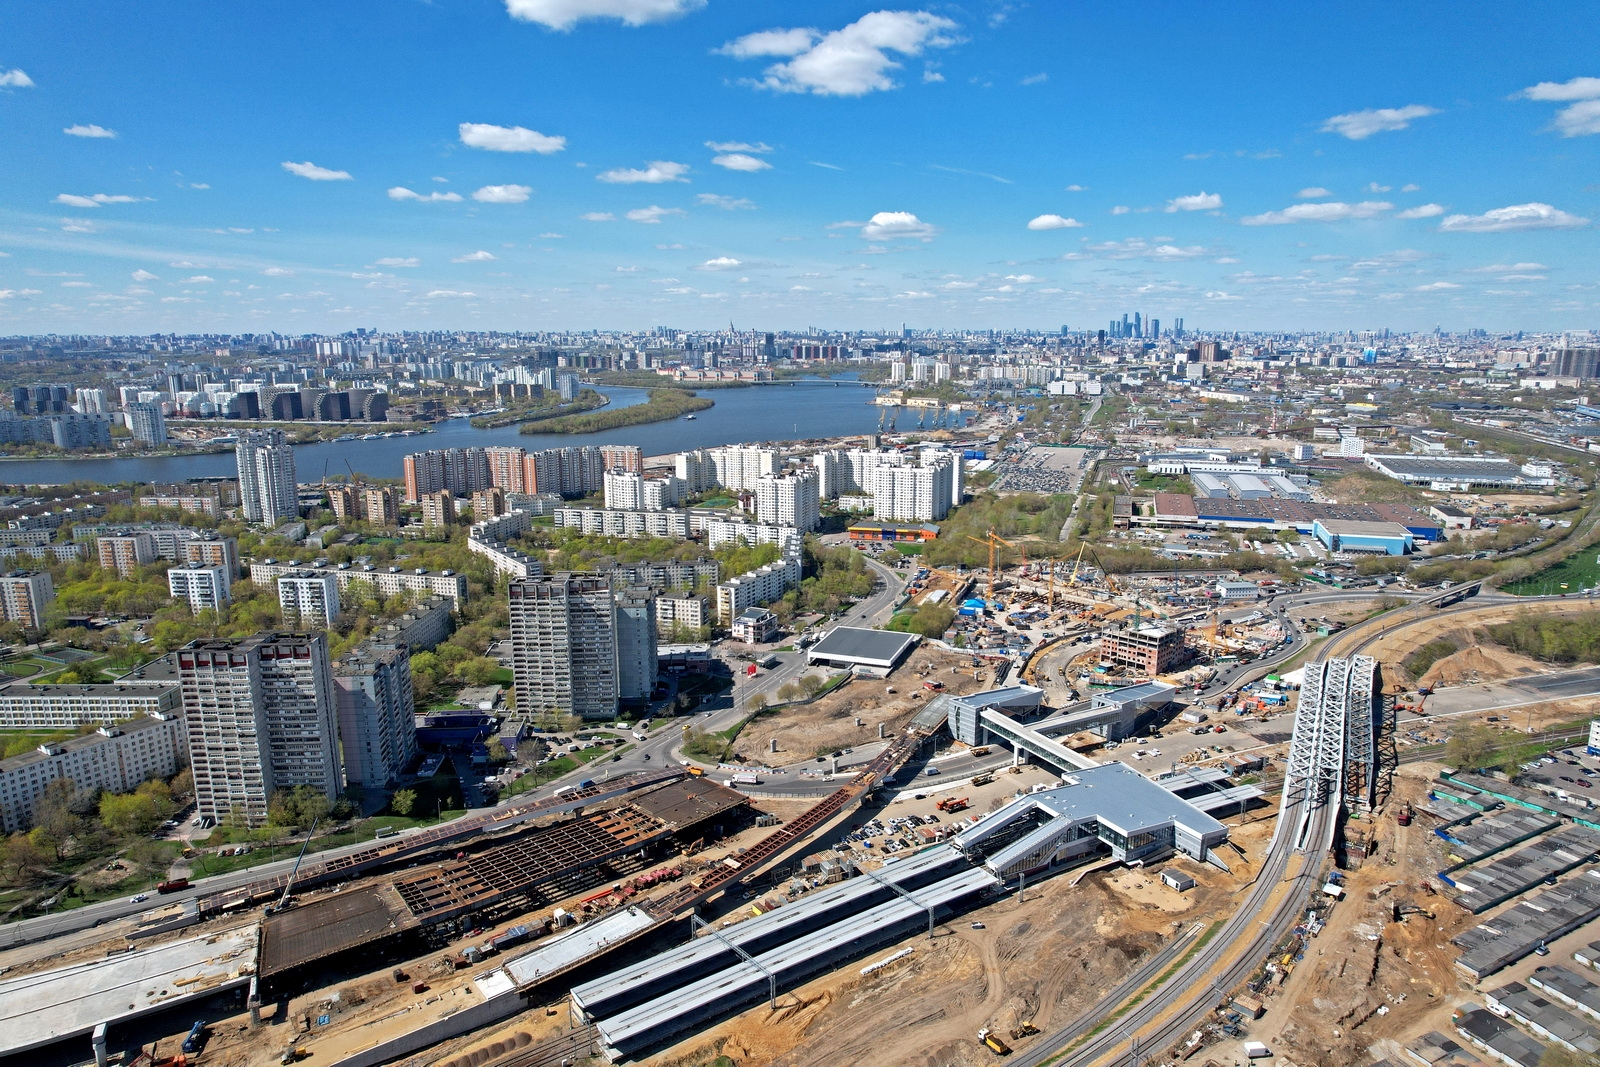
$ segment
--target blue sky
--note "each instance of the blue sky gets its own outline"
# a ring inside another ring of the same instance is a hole
[[[339,331],[355,328],[694,328],[1089,327],[1132,311],[1201,329],[1581,329],[1600,325],[1600,23],[1589,3],[1378,4],[970,2],[916,6],[711,0],[369,0],[202,4],[12,1],[0,9],[0,332]]]

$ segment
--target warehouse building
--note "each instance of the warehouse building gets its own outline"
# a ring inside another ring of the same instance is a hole
[[[1384,476],[1409,484],[1424,484],[1440,490],[1478,488],[1551,488],[1559,483],[1550,464],[1535,461],[1519,466],[1506,459],[1478,457],[1444,456],[1375,455],[1365,456],[1366,465]]]
[[[918,635],[841,626],[833,629],[820,641],[808,650],[808,664],[814,665],[820,664],[886,674],[897,667],[918,641]]]
[[[1321,544],[1331,552],[1374,555],[1403,556],[1413,549],[1413,536],[1406,528],[1394,522],[1382,521],[1359,521],[1328,519],[1319,519],[1313,525],[1312,533]]]

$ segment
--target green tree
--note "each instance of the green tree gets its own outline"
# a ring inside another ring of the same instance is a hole
[[[101,796],[98,810],[101,824],[108,832],[120,837],[134,837],[148,834],[161,822],[161,816],[152,797],[142,793],[116,794],[107,793]]]
[[[417,800],[416,792],[407,788],[403,788],[396,791],[391,798],[389,806],[394,815],[409,816],[412,811]]]

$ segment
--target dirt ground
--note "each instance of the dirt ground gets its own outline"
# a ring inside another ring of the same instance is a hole
[[[963,694],[980,691],[986,686],[974,678],[969,657],[951,655],[923,644],[886,680],[858,678],[813,703],[790,706],[750,723],[739,735],[737,749],[745,759],[779,767],[812,759],[817,755],[878,739],[878,724],[885,724],[886,736],[895,736],[935,694],[922,689],[923,681],[933,679],[944,683],[946,693]],[[770,752],[770,741],[778,739],[777,753]]]
[[[1375,822],[1355,826],[1374,830],[1380,843],[1358,870],[1347,872],[1346,897],[1330,914],[1327,927],[1306,948],[1304,958],[1270,998],[1264,1019],[1250,1026],[1249,1037],[1265,1042],[1280,1057],[1308,1067],[1346,1067],[1367,1062],[1371,1045],[1382,1040],[1408,1041],[1432,1029],[1448,1030],[1449,1015],[1458,1002],[1471,994],[1471,983],[1453,965],[1458,952],[1448,941],[1479,919],[1420,887],[1445,865],[1440,840],[1431,831],[1431,817],[1421,814],[1410,827],[1398,827],[1391,815],[1401,801],[1421,802],[1438,764],[1407,765],[1396,778],[1395,797]],[[1395,904],[1422,909],[1395,922]],[[1210,1052],[1224,1054],[1238,1051],[1223,1044]]]
[[[1600,609],[1590,602],[1564,601],[1491,606],[1470,612],[1417,619],[1412,609],[1398,609],[1394,611],[1396,630],[1370,645],[1363,653],[1378,658],[1387,676],[1405,676],[1400,663],[1425,644],[1443,638],[1454,638],[1462,645],[1481,644],[1480,630],[1487,626],[1510,621],[1522,615],[1580,614]]]
[[[1417,680],[1417,684],[1433,687],[1468,685],[1520,677],[1545,672],[1550,668],[1538,661],[1509,651],[1502,646],[1491,644],[1473,644],[1457,652],[1438,660]]]

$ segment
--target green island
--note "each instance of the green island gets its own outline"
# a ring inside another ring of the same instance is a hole
[[[714,403],[711,399],[697,396],[694,392],[677,388],[651,389],[646,403],[629,407],[581,414],[562,415],[522,423],[520,432],[526,434],[558,433],[583,434],[629,426],[669,420],[712,407]]]
[[[580,413],[602,407],[609,403],[609,398],[592,389],[584,388],[572,401],[563,402],[553,397],[545,397],[529,402],[514,403],[496,413],[474,417],[470,421],[471,426],[478,429],[486,429]]]

